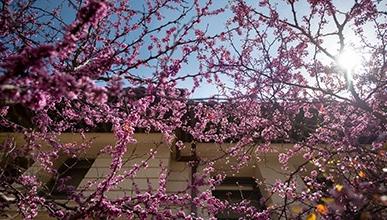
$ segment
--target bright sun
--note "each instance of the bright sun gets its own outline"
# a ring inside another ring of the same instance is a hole
[[[338,65],[349,73],[352,74],[352,73],[356,67],[358,67],[361,63],[361,58],[357,52],[352,49],[348,48],[347,48],[338,55],[337,59]]]

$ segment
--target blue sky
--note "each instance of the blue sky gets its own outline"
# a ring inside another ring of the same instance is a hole
[[[208,32],[206,34],[213,35],[224,31],[225,22],[232,16],[230,9],[226,7],[228,1],[224,0],[213,0],[212,9],[221,8],[225,8],[226,10],[223,14],[215,16],[208,17],[201,23],[202,28],[207,27]],[[45,8],[48,10],[55,8],[60,4],[62,4],[61,16],[64,21],[69,24],[75,20],[76,12],[66,1],[50,0],[39,0],[34,4],[39,7]],[[191,98],[208,97],[217,93],[216,86],[203,82],[201,86],[192,96]],[[194,57],[191,57],[187,65],[183,65],[179,75],[193,74],[198,71],[198,64]],[[269,1],[277,4],[276,7],[281,18],[287,18],[291,16],[290,6],[282,1]],[[332,0],[338,9],[345,12],[352,6],[353,1],[347,0]],[[309,9],[307,4],[305,4],[306,0],[296,2],[296,7],[299,17],[309,14]],[[337,50],[337,39],[327,39],[325,46],[329,48],[332,51]],[[139,69],[132,72],[144,76],[151,76],[153,70],[142,68]],[[129,2],[132,3],[134,8],[142,10],[144,3],[142,0],[133,0]],[[179,82],[178,87],[187,88],[191,88],[193,84],[192,80],[187,80],[185,81]],[[179,15],[170,11],[166,11],[163,15],[166,20],[170,20]],[[140,56],[146,57],[150,52],[144,46],[140,52]],[[131,38],[135,39],[135,32],[128,36],[128,40],[130,43]],[[249,3],[257,7],[258,1],[251,0]],[[159,24],[155,22],[150,24],[150,26],[156,26]],[[350,37],[351,30],[347,30]],[[164,32],[160,32],[159,35],[162,36]],[[149,37],[148,39],[143,39],[146,41],[150,41]],[[223,80],[228,81],[224,77]],[[320,58],[324,60],[324,57]],[[185,18],[189,19],[190,17]]]

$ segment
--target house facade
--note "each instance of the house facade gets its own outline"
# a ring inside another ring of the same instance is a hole
[[[281,205],[283,198],[273,195],[266,187],[275,183],[279,178],[283,180],[287,177],[278,161],[278,153],[291,146],[291,144],[272,144],[270,152],[260,154],[252,153],[250,162],[242,167],[237,173],[229,168],[239,162],[226,157],[222,157],[222,152],[234,145],[230,143],[223,144],[207,143],[184,142],[185,147],[180,150],[165,141],[161,133],[135,133],[137,143],[129,145],[125,155],[122,171],[130,169],[147,161],[147,167],[141,169],[133,178],[122,181],[113,189],[104,194],[109,198],[114,199],[127,195],[131,195],[149,190],[157,190],[163,166],[168,169],[167,186],[167,193],[171,194],[186,193],[199,193],[204,190],[212,190],[212,194],[218,198],[239,201],[241,196],[252,201],[258,208],[260,199],[267,198],[269,205]],[[70,176],[69,184],[86,195],[93,193],[98,183],[108,174],[112,160],[110,155],[101,153],[101,149],[108,145],[114,145],[115,139],[113,133],[85,133],[86,140],[92,140],[89,148],[83,153],[77,157],[61,156],[56,160],[55,165],[62,177]],[[201,165],[193,166],[189,163],[193,158],[204,161],[214,161],[215,173],[227,174],[225,181],[214,189],[199,188],[199,192],[190,191],[189,186],[195,173],[199,173],[203,170]],[[46,183],[46,187],[54,199],[66,201],[66,196],[54,187],[58,178],[43,171],[41,165],[37,162],[33,162],[24,172],[38,177],[42,182]],[[79,134],[65,133],[60,136],[61,143],[81,143],[83,139]],[[15,137],[16,143],[23,144],[23,135],[8,133],[1,133],[0,137],[2,140],[11,135]],[[239,217],[235,212],[219,213],[218,219],[231,219]],[[196,214],[204,218],[209,218],[207,210],[190,207]],[[2,218],[21,219],[20,215],[14,210],[6,214]],[[304,160],[300,158],[291,161],[289,173],[299,165]],[[44,211],[36,219],[50,219]],[[149,151],[156,151],[154,157],[149,159]]]

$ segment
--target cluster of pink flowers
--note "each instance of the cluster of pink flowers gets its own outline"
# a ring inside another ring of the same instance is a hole
[[[4,1],[0,24],[0,131],[23,133],[24,142],[20,144],[10,136],[0,144],[2,158],[0,172],[0,196],[14,195],[14,202],[25,219],[32,219],[42,210],[57,218],[114,218],[122,216],[144,219],[202,219],[197,209],[204,210],[211,220],[227,209],[251,219],[268,219],[273,216],[301,218],[319,215],[323,218],[342,219],[372,216],[381,219],[386,202],[386,117],[386,13],[381,2],[368,0],[356,1],[344,10],[333,1],[312,0],[304,1],[273,1],[263,0],[256,3],[241,0],[225,2],[220,6],[209,0],[182,1],[150,0],[138,5],[130,1],[88,0],[77,6],[71,2],[69,7],[59,6],[51,10],[43,8],[31,1]],[[124,181],[133,179],[142,170],[146,170],[159,149],[157,144],[147,155],[146,159],[128,169],[124,165],[129,144],[136,144],[135,131],[161,132],[172,150],[183,150],[187,145],[177,134],[182,132],[194,142],[232,143],[231,147],[219,151],[219,160],[223,160],[229,171],[235,173],[270,154],[278,154],[275,160],[285,178],[274,183],[264,179],[259,180],[259,187],[268,191],[261,200],[262,209],[258,209],[245,199],[237,203],[216,198],[211,191],[227,177],[222,173],[218,173],[212,161],[197,156],[186,164],[193,169],[200,169],[186,185],[186,189],[174,195],[167,193],[168,169],[167,164],[160,164],[159,185],[149,184],[144,192],[134,183],[134,194],[112,199],[105,195]],[[104,147],[100,152],[112,157],[110,169],[101,180],[91,181],[86,185],[97,189],[89,195],[65,187],[66,177],[58,181],[64,191],[71,191],[69,198],[75,208],[60,203],[46,195],[43,181],[33,175],[11,176],[8,171],[17,158],[28,158],[40,165],[47,174],[59,176],[55,166],[63,155],[73,158],[83,154],[94,143],[83,134],[103,128],[114,133],[115,143]],[[331,38],[336,38],[340,52],[353,43],[372,58],[364,57],[362,65],[354,70],[351,78],[337,62],[337,49],[327,47]],[[79,133],[82,137],[82,143],[62,143],[59,136],[65,132]],[[209,83],[219,93],[196,99],[192,98]],[[60,16],[67,10],[73,10],[75,18],[72,22]],[[212,19],[224,19],[223,28],[212,28]],[[285,150],[272,146],[279,142],[293,146]],[[6,212],[10,206],[0,200],[0,212]],[[282,204],[271,204],[271,198],[277,196],[282,200]],[[300,210],[292,210],[292,204],[305,204]],[[349,42],[348,33],[357,38],[357,42]],[[305,160],[294,167],[294,160]],[[187,88],[178,88],[188,83]]]

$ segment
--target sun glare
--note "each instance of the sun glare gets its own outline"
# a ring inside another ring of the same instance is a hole
[[[347,49],[338,55],[337,61],[339,66],[344,69],[349,73],[351,74],[357,66],[358,67],[361,63],[361,58],[357,52],[351,49]]]

